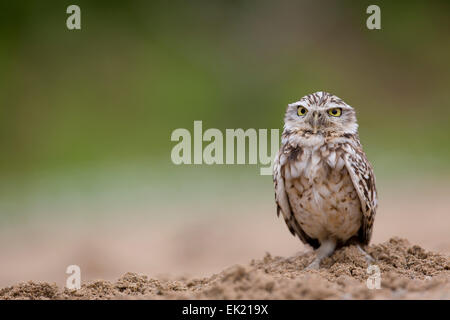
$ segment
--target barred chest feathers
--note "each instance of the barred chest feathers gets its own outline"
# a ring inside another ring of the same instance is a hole
[[[293,139],[297,141],[287,141],[287,145],[299,147],[293,148],[286,154],[284,172],[286,192],[295,218],[307,235],[320,241],[332,238],[339,242],[345,242],[358,232],[361,225],[362,214],[360,200],[345,166],[343,144],[338,138],[328,143],[323,137],[316,135],[301,139],[293,135],[287,139]]]

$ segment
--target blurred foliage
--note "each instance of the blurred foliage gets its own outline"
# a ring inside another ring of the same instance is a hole
[[[26,180],[37,172],[50,172],[100,166],[104,163],[124,163],[138,161],[157,167],[170,161],[171,131],[181,127],[191,129],[194,120],[203,120],[203,128],[281,128],[285,106],[306,94],[320,90],[333,92],[357,109],[361,139],[377,170],[392,172],[405,167],[426,171],[449,169],[450,72],[449,4],[445,2],[378,2],[381,8],[382,30],[366,29],[366,8],[372,1],[89,1],[31,1],[1,1],[0,8],[0,143],[2,152],[0,171],[5,181],[18,178]],[[81,7],[82,31],[68,31],[65,25],[67,6],[75,3]],[[172,175],[177,174],[169,164]]]

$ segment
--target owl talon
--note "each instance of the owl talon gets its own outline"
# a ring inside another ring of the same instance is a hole
[[[334,252],[336,245],[336,241],[333,239],[329,239],[322,242],[320,247],[317,249],[317,253],[316,257],[313,261],[306,269],[307,270],[317,270],[320,268],[320,264],[323,259],[329,256]]]
[[[320,267],[320,263],[321,261],[317,259],[316,259],[308,265],[305,269],[306,270],[318,270]]]
[[[369,265],[370,265],[377,261],[364,250],[358,245],[357,246],[358,250],[362,253],[365,259],[368,264]]]

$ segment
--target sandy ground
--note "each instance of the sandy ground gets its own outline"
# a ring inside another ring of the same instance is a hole
[[[236,265],[210,277],[204,278],[181,278],[177,280],[153,279],[133,273],[127,273],[115,282],[103,281],[94,281],[84,285],[78,290],[59,289],[55,284],[27,282],[0,290],[0,298],[5,299],[375,299],[450,299],[450,261],[448,257],[427,251],[416,245],[411,245],[405,239],[393,238],[379,245],[372,246],[366,250],[375,260],[372,266],[377,266],[375,272],[380,275],[379,286],[373,272],[368,280],[368,262],[363,254],[354,245],[337,251],[332,257],[326,259],[319,270],[304,270],[314,257],[313,252],[289,258],[273,257],[268,253],[262,260],[253,261],[248,265]]]
[[[281,218],[277,220],[272,199],[225,204],[219,209],[208,206],[195,206],[195,212],[178,219],[154,219],[150,216],[136,214],[92,221],[88,224],[78,221],[57,220],[41,222],[33,221],[5,229],[0,233],[0,251],[2,255],[0,274],[0,298],[6,299],[51,298],[71,299],[110,298],[249,298],[277,299],[322,298],[353,299],[380,298],[398,299],[407,298],[432,299],[450,299],[449,255],[450,251],[450,220],[447,188],[433,188],[416,193],[391,196],[387,191],[377,216],[372,244],[367,250],[376,260],[381,272],[381,290],[369,290],[366,284],[368,277],[366,259],[353,247],[344,248],[325,261],[319,271],[305,271],[304,267],[313,259],[313,252],[289,234]],[[72,293],[64,288],[67,276],[66,267],[73,264],[81,267],[83,288]],[[208,216],[212,209],[216,211],[214,216]],[[193,212],[193,208],[185,208],[185,212]]]

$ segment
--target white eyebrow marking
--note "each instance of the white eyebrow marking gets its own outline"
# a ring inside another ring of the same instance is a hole
[[[287,105],[290,107],[293,106],[297,106],[301,105],[301,101],[299,101],[295,102]]]

